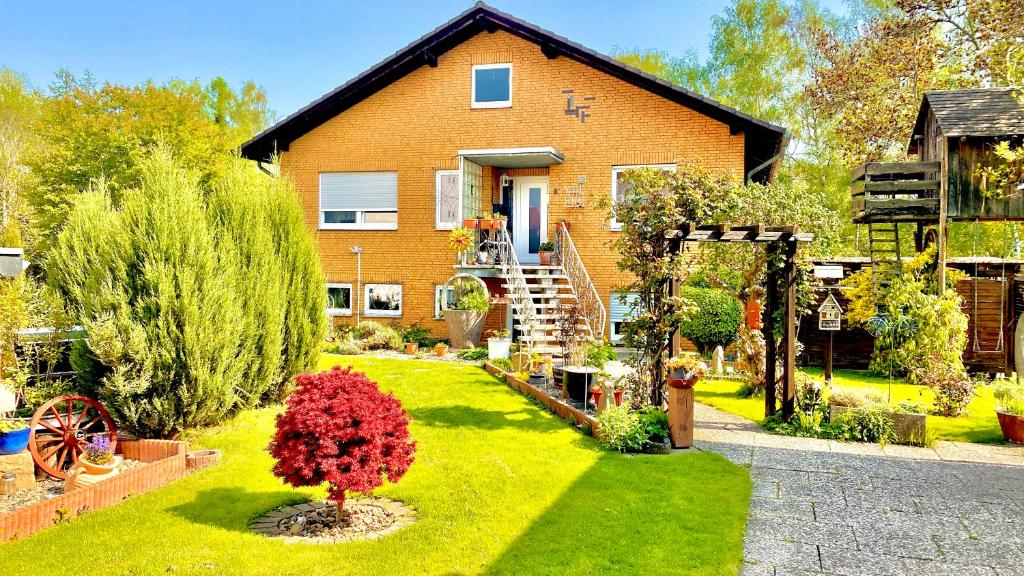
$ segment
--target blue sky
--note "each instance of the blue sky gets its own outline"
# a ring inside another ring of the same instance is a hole
[[[132,84],[151,79],[160,83],[173,78],[207,80],[221,74],[234,86],[251,79],[266,90],[271,108],[281,118],[354,76],[472,5],[469,1],[438,0],[427,2],[317,0],[185,1],[38,1],[8,2],[0,13],[0,64],[26,75],[34,86],[47,87],[57,69],[67,68],[77,74],[89,70],[98,80]],[[727,0],[647,0],[641,3],[604,0],[493,0],[491,5],[606,54],[616,48],[656,48],[677,56],[692,48],[705,54],[713,15],[723,12]],[[835,8],[841,0],[826,0],[823,4]]]

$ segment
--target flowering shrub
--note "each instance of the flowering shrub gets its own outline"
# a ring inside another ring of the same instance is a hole
[[[395,396],[381,392],[375,383],[364,374],[335,366],[332,370],[314,374],[303,374],[296,378],[297,387],[289,398],[285,413],[277,416],[277,431],[268,449],[276,460],[273,473],[293,486],[316,486],[325,482],[329,484],[328,497],[337,503],[340,517],[346,491],[366,493],[381,485],[385,477],[392,483],[397,482],[406,472],[413,461],[416,444],[410,438],[408,430],[409,417]]]
[[[641,422],[639,416],[626,405],[609,407],[598,415],[598,423],[597,438],[601,444],[610,450],[622,452],[639,452],[647,439],[645,427]]]
[[[99,465],[104,465],[110,463],[113,459],[113,452],[111,445],[110,438],[104,434],[96,437],[89,443],[85,445],[85,457],[89,462]]]

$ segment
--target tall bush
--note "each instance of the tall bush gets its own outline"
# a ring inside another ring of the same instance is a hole
[[[275,180],[260,180],[244,173],[252,168],[237,162],[232,173],[208,187],[201,186],[195,176],[178,166],[167,150],[159,150],[141,164],[141,187],[123,194],[118,210],[101,183],[79,197],[49,255],[47,271],[50,284],[61,294],[88,334],[73,352],[72,362],[82,387],[103,400],[121,426],[138,435],[168,437],[188,428],[216,423],[234,409],[255,406],[269,398],[279,398],[289,377],[315,363],[317,347],[309,341],[325,332],[323,276],[305,228],[274,224],[299,209],[288,187]],[[312,303],[319,303],[318,314],[308,313]]]
[[[681,287],[678,294],[691,303],[693,309],[682,321],[679,326],[680,335],[692,342],[702,354],[708,354],[718,346],[726,346],[735,340],[740,326],[742,311],[737,301],[725,290],[713,288]]]

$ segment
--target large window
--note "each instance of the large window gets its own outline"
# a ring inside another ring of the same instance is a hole
[[[320,229],[351,229],[392,230],[397,229],[397,172],[326,172],[320,174]]]
[[[636,293],[625,293],[625,302],[622,301],[623,292],[613,292],[611,296],[609,309],[610,329],[610,341],[614,343],[620,341],[622,337],[622,330],[625,324],[629,322],[632,305],[635,300],[638,296]]]
[[[367,284],[364,288],[364,314],[367,316],[402,316],[402,286],[395,284]]]
[[[348,316],[352,315],[352,284],[331,283],[327,284],[328,302],[327,313],[333,316]]]
[[[458,226],[460,222],[460,201],[461,193],[459,189],[459,172],[455,170],[436,171],[435,191],[436,195],[436,228],[440,230],[449,230]]]
[[[656,164],[652,165],[634,165],[612,166],[612,202],[614,206],[623,201],[629,188],[629,184],[626,183],[623,178],[623,173],[627,170],[634,168],[654,168],[669,172],[675,172],[675,165],[671,164]],[[616,230],[620,229],[622,225],[615,220],[613,209],[611,224],[611,229]]]
[[[476,65],[472,67],[472,108],[498,108],[511,106],[511,83],[512,65],[508,63],[498,64]]]

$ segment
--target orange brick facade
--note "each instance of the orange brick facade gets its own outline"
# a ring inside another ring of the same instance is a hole
[[[444,322],[433,318],[435,288],[453,274],[454,255],[447,247],[448,231],[435,228],[435,170],[458,168],[458,150],[551,146],[564,157],[564,162],[544,169],[520,170],[518,175],[545,174],[549,177],[548,238],[553,238],[553,225],[563,219],[571,224],[571,235],[607,308],[611,294],[625,279],[616,269],[617,256],[608,245],[616,233],[608,228],[607,213],[595,206],[612,192],[612,166],[673,163],[684,158],[742,177],[744,162],[744,134],[732,134],[725,124],[563,56],[548,60],[537,45],[501,30],[480,33],[438,57],[437,67],[422,66],[290,143],[281,158],[282,172],[293,180],[305,210],[307,223],[317,237],[327,281],[353,284],[353,316],[340,321],[355,321],[355,307],[363,307],[363,299],[356,289],[356,258],[350,248],[362,247],[362,283],[402,284],[403,316],[381,322],[419,323],[444,336]],[[398,222],[397,231],[319,230],[319,174],[325,171],[398,171]],[[471,109],[471,65],[512,62],[512,107],[492,109]],[[566,114],[565,89],[572,89],[577,97],[594,96],[585,122]],[[576,185],[579,176],[585,176],[586,208],[566,208],[564,188]],[[484,170],[483,204],[499,194],[497,169]],[[489,324],[504,323],[499,310]]]

